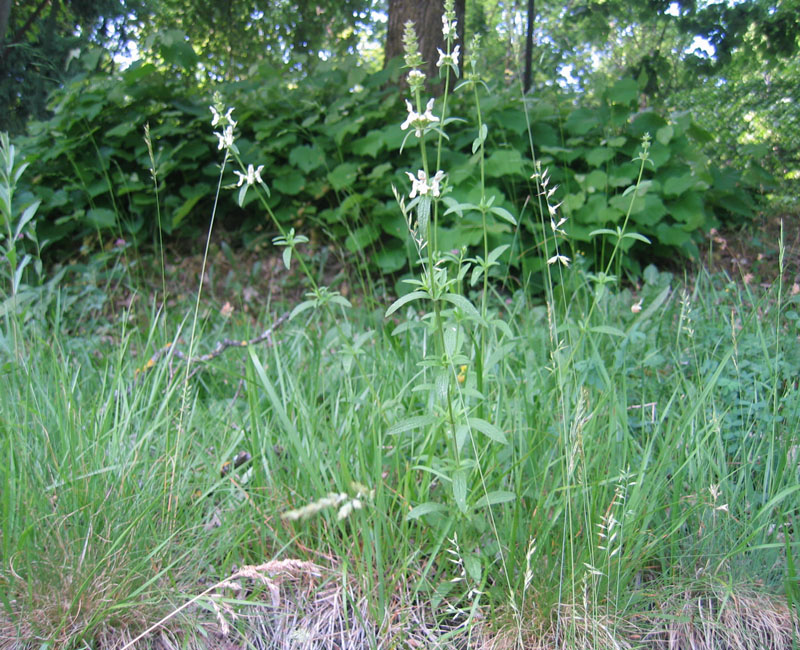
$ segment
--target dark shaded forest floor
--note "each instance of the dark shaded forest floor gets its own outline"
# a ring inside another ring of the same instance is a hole
[[[783,280],[785,293],[800,293],[800,213],[781,215],[762,215],[754,223],[739,228],[713,229],[700,245],[701,255],[697,260],[666,264],[663,268],[680,276],[684,274],[690,279],[704,268],[711,273],[725,272],[732,280],[752,286],[770,287],[779,276],[781,227],[784,239]],[[244,312],[260,311],[267,302],[294,305],[301,300],[306,287],[295,265],[288,274],[282,263],[279,249],[225,251],[224,237],[214,236],[204,278],[204,292],[211,295],[221,308],[226,303]],[[198,251],[188,254],[173,247],[167,247],[166,282],[174,304],[195,293],[203,262],[202,244],[200,240]],[[320,283],[340,292],[345,297],[357,299],[359,290],[351,286],[354,275],[341,255],[331,247],[318,245],[316,250],[310,250],[312,266]],[[161,286],[160,277],[156,274],[147,277],[147,283],[154,292]]]

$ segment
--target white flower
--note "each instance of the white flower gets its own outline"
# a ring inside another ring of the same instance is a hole
[[[410,127],[414,128],[416,137],[421,137],[424,129],[431,123],[439,122],[439,118],[432,114],[434,100],[432,97],[427,104],[426,109],[424,113],[417,113],[407,98],[405,101],[407,106],[408,116],[401,126],[401,129],[405,130]]]
[[[426,106],[426,110],[422,117],[428,122],[437,122],[440,120],[432,114],[432,111],[434,103],[434,98],[431,98],[428,102]]]
[[[441,68],[444,65],[448,65],[456,67],[458,66],[458,60],[461,46],[457,45],[449,55],[443,52],[441,49],[437,48],[439,55],[439,59],[436,65]]]
[[[409,196],[412,200],[418,193],[421,197],[430,193],[435,197],[440,196],[440,185],[444,178],[444,172],[440,170],[435,174],[433,178],[429,180],[424,170],[419,170],[416,177],[410,172],[405,172],[412,183],[412,189]]]
[[[210,109],[212,113],[212,127],[218,124],[226,125],[230,125],[232,127],[236,127],[236,122],[232,118],[232,111],[235,109],[232,107],[228,109],[224,116],[220,114],[214,106],[211,106]]]
[[[632,313],[637,314],[641,312],[642,308],[642,304],[643,302],[641,298],[639,301],[634,304],[630,308]]]
[[[408,84],[412,87],[416,85],[421,86],[424,82],[425,78],[425,74],[420,71],[416,69],[412,69],[407,76],[407,80]]]
[[[440,196],[440,184],[443,180],[445,175],[443,171],[439,169],[431,180],[431,191],[434,197]]]
[[[237,185],[237,187],[240,187],[246,183],[248,187],[257,183],[263,183],[261,176],[261,172],[265,165],[260,165],[256,169],[252,164],[248,164],[247,173],[245,174],[236,170],[233,171],[239,178]]]
[[[562,264],[565,266],[569,266],[570,258],[561,254],[557,254],[547,260],[548,265],[551,265],[557,262]]]
[[[457,39],[458,35],[456,30],[457,20],[449,21],[446,14],[443,14],[442,19],[443,26],[442,33],[446,40],[452,33],[452,39]]]
[[[409,196],[412,200],[418,193],[422,196],[427,194],[430,189],[427,183],[427,178],[425,173],[423,170],[419,170],[416,178],[411,172],[406,172],[407,175],[412,183],[412,189]]]
[[[228,149],[233,145],[234,139],[233,130],[233,126],[229,125],[230,126],[226,126],[222,133],[215,133],[219,141],[218,145],[218,149]]]
[[[566,221],[568,219],[565,217],[563,217],[556,223],[551,215],[551,228],[554,233],[559,233],[563,235],[567,235],[561,227]]]

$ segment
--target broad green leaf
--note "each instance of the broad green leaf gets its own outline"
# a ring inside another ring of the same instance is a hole
[[[316,145],[300,145],[291,150],[289,156],[289,161],[291,165],[298,167],[304,172],[307,173],[321,166],[325,163],[325,156],[323,151]]]
[[[334,190],[341,190],[352,185],[356,181],[358,170],[357,166],[352,163],[342,163],[328,173],[327,177],[331,184]]]
[[[447,510],[446,505],[430,502],[426,502],[413,508],[406,516],[407,521],[413,520],[432,513],[443,512]]]
[[[377,130],[372,130],[367,135],[352,142],[351,147],[353,152],[359,155],[368,155],[374,158],[384,148],[384,140],[382,132]]]
[[[586,156],[586,160],[589,165],[593,167],[598,167],[610,160],[617,154],[613,149],[606,147],[596,147],[589,151]]]
[[[88,210],[85,217],[87,222],[91,225],[98,228],[113,228],[116,223],[116,218],[115,214],[112,210],[105,208],[93,208]]]
[[[564,197],[563,204],[563,208],[568,214],[580,208],[586,202],[586,196],[584,192],[579,192],[577,193],[569,194]]]
[[[639,90],[637,82],[629,77],[618,81],[610,88],[608,89],[606,94],[608,99],[613,103],[622,104],[629,104],[637,100],[639,95]]]
[[[290,169],[287,173],[276,177],[272,180],[272,184],[275,190],[285,195],[294,196],[300,193],[305,188],[305,177],[296,170]]]
[[[511,502],[517,500],[517,495],[513,492],[502,490],[498,490],[490,492],[479,499],[475,505],[476,508],[482,508],[488,506]]]
[[[688,229],[694,229],[702,225],[705,221],[705,214],[703,196],[697,192],[687,192],[675,200],[666,202],[667,208],[671,216],[677,221],[683,222]]]
[[[680,246],[690,240],[691,236],[684,230],[680,228],[662,223],[657,226],[656,233],[658,238],[661,243],[670,246]]]
[[[656,140],[664,145],[668,145],[672,138],[674,134],[674,130],[672,126],[667,125],[660,128],[656,131]]]
[[[527,163],[522,157],[519,151],[511,149],[502,149],[493,152],[485,162],[485,172],[487,176],[497,178],[513,175],[521,175],[528,176]]]
[[[125,121],[121,123],[105,132],[105,136],[118,137],[123,137],[127,135],[136,129],[138,125],[132,121]]]
[[[480,418],[468,418],[468,423],[470,427],[482,433],[491,439],[502,444],[507,444],[507,440],[505,434],[498,428],[496,426],[485,420]]]
[[[596,191],[604,192],[607,182],[607,176],[604,171],[596,169],[594,170],[584,177],[582,183],[580,180],[582,186],[588,193],[592,193]]]
[[[383,273],[393,273],[403,268],[407,261],[406,251],[401,247],[391,247],[387,246],[377,252],[375,256],[375,262]]]
[[[565,127],[572,135],[584,135],[601,123],[595,111],[587,108],[579,108],[571,113],[565,123]]]
[[[392,164],[387,162],[376,166],[372,171],[366,178],[369,180],[379,180],[385,176],[387,172],[392,171]]]
[[[408,431],[429,426],[437,421],[436,417],[432,415],[424,415],[420,416],[413,416],[411,417],[396,423],[388,428],[385,435],[395,435],[408,432]]]
[[[693,187],[697,181],[697,179],[689,170],[681,176],[672,176],[665,181],[663,187],[663,193],[666,198],[682,195],[685,192]]]
[[[515,226],[517,225],[516,219],[514,217],[509,211],[504,208],[497,206],[490,208],[490,213],[495,215]]]
[[[385,314],[386,318],[406,304],[415,300],[426,298],[429,296],[426,291],[414,291],[403,296],[394,302],[387,310]]]
[[[466,298],[459,294],[447,293],[442,296],[442,299],[454,305],[467,315],[478,319],[480,318],[480,314],[471,302]]]

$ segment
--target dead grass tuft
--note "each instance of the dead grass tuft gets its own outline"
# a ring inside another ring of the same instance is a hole
[[[643,626],[648,630],[644,636],[648,648],[670,650],[689,648],[696,650],[790,650],[793,646],[793,632],[795,639],[800,638],[800,627],[783,599],[741,588],[726,588],[722,586],[710,586],[703,589],[695,589],[669,595],[655,610]]]

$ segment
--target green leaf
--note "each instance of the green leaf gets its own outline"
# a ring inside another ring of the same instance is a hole
[[[498,178],[513,175],[528,176],[527,167],[527,162],[522,157],[519,151],[511,149],[501,149],[493,152],[489,158],[485,161],[485,172],[488,177]]]
[[[585,108],[579,108],[571,113],[565,123],[565,127],[572,135],[584,135],[601,123],[595,111]]]
[[[352,163],[341,163],[328,173],[327,177],[330,182],[333,189],[338,191],[350,186],[356,181],[358,170],[357,166]]]
[[[368,224],[352,231],[345,240],[345,248],[349,251],[353,253],[363,250],[378,239],[379,233],[378,227],[374,224]]]
[[[388,428],[385,435],[396,435],[407,432],[411,430],[426,427],[434,424],[438,419],[432,415],[423,415],[419,416],[413,416],[396,423]]]
[[[299,167],[303,172],[307,173],[325,164],[325,156],[323,151],[316,145],[300,145],[291,150],[289,156],[289,161],[292,166]]]
[[[472,147],[472,153],[474,154],[480,147],[484,142],[487,136],[488,132],[488,128],[485,123],[481,125],[480,133],[473,142]]]
[[[383,273],[393,273],[404,267],[407,261],[407,256],[405,250],[401,247],[388,247],[388,246],[377,252],[375,256],[375,262]]]
[[[14,234],[16,239],[23,231],[25,227],[33,218],[42,201],[36,200],[24,210],[16,226]]]
[[[452,477],[452,488],[453,496],[457,506],[462,513],[467,513],[467,508],[466,499],[467,493],[466,474],[466,470],[457,470]]]
[[[498,490],[490,492],[479,499],[475,505],[476,508],[482,508],[488,506],[511,502],[517,500],[517,495],[513,492],[502,490]]]
[[[172,230],[178,228],[183,219],[189,214],[198,201],[204,197],[205,193],[205,185],[201,185],[197,191],[192,191],[189,196],[179,208],[172,214]]]
[[[593,167],[598,167],[610,160],[617,154],[613,149],[606,147],[596,147],[588,152],[586,156],[586,160],[589,165]]]
[[[137,128],[137,125],[134,121],[125,121],[110,129],[105,132],[105,136],[118,137],[123,137],[127,135]]]
[[[395,301],[387,310],[385,314],[386,318],[403,306],[408,303],[418,299],[427,298],[428,296],[427,292],[423,291],[414,291],[409,293]]]
[[[112,210],[105,208],[92,208],[86,212],[86,220],[91,225],[98,228],[113,228],[116,223],[116,215]]]
[[[586,196],[584,192],[575,193],[566,195],[563,200],[563,208],[565,212],[570,213],[582,207],[586,200]]]
[[[459,294],[447,293],[442,296],[442,299],[454,305],[467,315],[477,319],[480,319],[480,314],[471,302],[466,298]]]
[[[607,90],[606,96],[610,102],[620,104],[630,104],[637,100],[639,95],[639,90],[637,82],[630,78],[618,80],[611,88]]]
[[[372,171],[366,178],[369,180],[379,180],[385,176],[392,168],[392,164],[387,162],[376,166]]]
[[[667,202],[667,208],[672,217],[677,221],[683,222],[688,229],[694,229],[702,225],[705,221],[704,201],[702,195],[697,192],[687,192],[675,200]]]
[[[663,187],[663,193],[666,198],[682,195],[685,192],[693,187],[697,181],[697,178],[689,171],[682,175],[678,176],[672,176],[665,181]]]
[[[413,520],[429,514],[446,511],[447,509],[445,505],[431,502],[425,502],[413,508],[406,516],[407,521]]]
[[[490,212],[506,221],[515,226],[517,225],[516,219],[514,217],[509,211],[501,207],[497,206],[491,208]]]
[[[384,148],[385,144],[382,131],[372,130],[367,135],[352,142],[351,145],[352,151],[358,155],[368,155],[374,158]]]
[[[680,228],[661,223],[656,229],[656,233],[658,238],[661,243],[670,246],[674,246],[678,247],[690,240],[691,236],[684,230]]]
[[[289,316],[289,320],[294,319],[298,315],[315,307],[317,303],[313,300],[307,300],[300,303],[294,307]],[[292,250],[287,248],[284,252],[284,259],[286,255],[286,252]]]
[[[288,173],[275,177],[272,182],[274,189],[285,195],[294,196],[300,193],[305,188],[305,177],[296,170],[289,170]]]
[[[668,145],[674,134],[674,129],[671,125],[667,125],[660,128],[656,131],[656,140],[664,145]]]
[[[618,328],[612,326],[602,325],[590,327],[591,332],[606,334],[617,337],[624,338],[625,334],[623,331]]]
[[[480,418],[468,418],[468,423],[470,427],[482,433],[496,442],[503,444],[507,444],[507,440],[505,434],[498,428],[496,426],[485,420]]]

